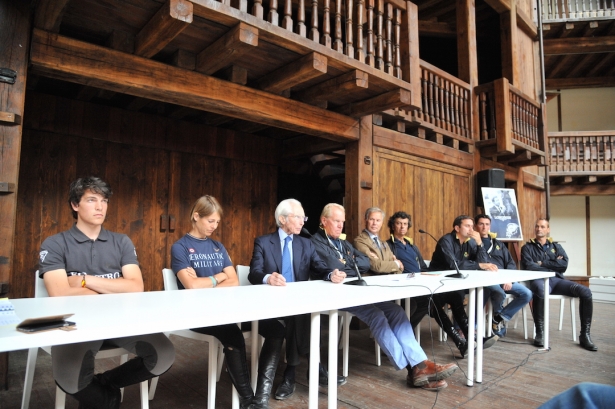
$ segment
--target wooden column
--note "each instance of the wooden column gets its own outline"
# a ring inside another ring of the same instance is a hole
[[[30,27],[30,15],[27,2],[15,2],[11,0],[0,0],[0,68],[7,68],[17,72],[15,84],[0,82],[0,112],[12,114],[18,119],[12,123],[0,122],[0,182],[6,182],[10,188],[0,193],[0,282],[8,282],[13,262],[13,244],[15,233],[15,229],[17,194],[17,185],[19,173],[19,164],[22,134],[22,122],[25,99],[27,62]],[[0,388],[6,388],[7,359],[5,355],[0,360]]]
[[[411,105],[421,109],[421,74],[419,53],[418,14],[418,10],[417,5],[407,0],[406,5],[406,11],[402,15],[400,43],[401,67],[403,80],[410,83],[412,87],[411,94]]]
[[[457,0],[457,37],[458,59],[458,77],[462,80],[470,84],[472,103],[472,109],[469,127],[473,139],[479,140],[478,100],[474,92],[474,87],[478,85],[477,49],[476,36],[475,9],[475,5],[474,0]]]
[[[510,84],[516,87],[519,87],[519,71],[517,53],[518,40],[517,39],[517,21],[516,0],[510,0],[511,9],[504,11],[500,14],[501,45],[502,61],[502,76],[508,79]]]
[[[345,230],[348,239],[351,243],[364,227],[364,223],[362,219],[362,215],[367,208],[372,206],[373,200],[373,136],[372,115],[362,117],[360,124],[360,140],[346,144],[345,202],[346,216]]]

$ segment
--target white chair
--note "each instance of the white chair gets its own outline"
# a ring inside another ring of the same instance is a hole
[[[24,384],[24,388],[22,400],[22,409],[27,409],[29,406],[34,375],[38,353],[38,348],[30,348],[28,352]],[[128,360],[129,351],[123,348],[103,348],[96,354],[95,359],[110,358],[120,356],[120,363],[123,364]],[[35,273],[35,298],[41,298],[49,296],[43,280],[38,277],[38,269]],[[149,409],[148,394],[148,382],[144,381],[139,384],[141,397],[141,409]],[[56,394],[55,409],[64,409],[66,401],[66,394],[58,385],[56,388]],[[51,347],[42,347],[40,348],[51,355]],[[121,390],[123,399],[123,387]]]
[[[224,358],[222,344],[213,336],[200,333],[187,329],[168,332],[166,336],[173,335],[180,336],[186,338],[207,342],[209,346],[208,379],[207,409],[215,409],[216,384],[220,377],[223,359]],[[165,291],[174,291],[178,289],[175,273],[170,269],[162,269],[164,287]]]
[[[566,299],[570,301],[571,322],[572,330],[572,337],[573,341],[577,341],[576,319],[575,312],[575,297],[571,297],[563,295],[557,295],[549,294],[548,299],[551,300],[560,300],[560,306],[559,323],[558,330],[561,331],[563,326],[563,319],[565,303]],[[535,328],[534,333],[535,335]]]
[[[486,325],[487,332],[487,336],[491,336],[492,334],[493,307],[489,298],[488,303],[488,315]],[[527,311],[528,305],[524,305],[521,310],[523,319],[524,333],[524,339],[528,339],[527,322]],[[514,301],[514,296],[511,294],[506,294],[505,300],[508,305],[513,299]],[[513,326],[514,329],[517,329],[518,313],[515,316],[515,320]],[[508,327],[508,321],[505,326]]]

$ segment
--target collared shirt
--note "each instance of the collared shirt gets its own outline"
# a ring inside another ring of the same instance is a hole
[[[40,252],[39,275],[41,279],[46,272],[59,269],[64,269],[68,276],[77,275],[95,275],[112,279],[123,277],[122,272],[122,267],[129,264],[138,265],[136,250],[131,240],[126,235],[108,231],[102,227],[96,240],[92,240],[77,228],[75,223],[71,229],[49,237],[43,241]]]
[[[292,247],[293,239],[293,235],[289,235],[280,228],[278,228],[278,234],[280,238],[281,252],[283,255],[283,251],[286,237],[291,237],[291,239],[288,243],[288,247],[290,255],[291,267],[292,270],[293,268],[293,254]],[[266,274],[264,278],[263,279],[263,284],[267,284],[268,280],[271,275],[272,274]],[[277,273],[282,274],[282,270]],[[293,273],[294,275],[294,271],[293,269]]]
[[[403,242],[396,238],[394,238],[395,252],[396,256],[402,263],[404,267],[404,273],[419,272],[421,271],[418,260],[418,256],[414,250],[413,246],[408,243]]]

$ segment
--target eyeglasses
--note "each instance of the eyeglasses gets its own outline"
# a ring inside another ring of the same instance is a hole
[[[294,215],[288,215],[285,217],[290,218],[296,218],[298,220],[304,220],[302,221],[306,222],[308,221],[308,217],[304,216]]]

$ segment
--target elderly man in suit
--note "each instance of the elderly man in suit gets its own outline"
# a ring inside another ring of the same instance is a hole
[[[248,278],[252,285],[264,284],[274,286],[284,286],[291,282],[306,281],[311,278],[328,280],[334,283],[341,283],[347,275],[337,269],[330,269],[320,258],[316,252],[311,240],[298,236],[307,218],[300,202],[294,199],[285,199],[276,207],[275,217],[278,228],[276,232],[256,238]],[[299,363],[301,355],[307,355],[309,351],[310,329],[310,315],[302,315],[283,318],[286,325],[286,354],[287,366],[284,373],[284,378],[275,393],[275,399],[282,400],[289,398],[295,392],[295,368]],[[320,364],[319,383],[322,387],[328,385],[328,376],[324,367]],[[338,377],[338,385],[346,383],[346,377]]]
[[[455,372],[457,365],[452,363],[440,365],[428,360],[426,354],[416,340],[411,325],[402,308],[393,302],[388,301],[342,309],[348,311],[367,324],[379,345],[397,370],[408,369],[407,385],[435,391],[445,388],[448,383],[443,380]],[[319,255],[329,266],[337,268],[352,277],[357,275],[357,271],[366,272],[370,265],[368,257],[356,249],[346,241],[342,232],[345,220],[345,210],[340,204],[330,203],[325,206],[321,214],[319,231],[312,236],[312,241]]]

